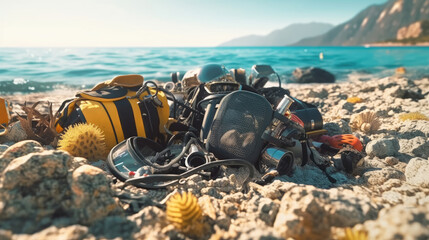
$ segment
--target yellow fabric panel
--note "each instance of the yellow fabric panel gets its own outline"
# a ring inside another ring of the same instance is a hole
[[[108,99],[104,98],[91,96],[87,94],[83,93],[80,93],[81,97],[83,98],[92,100],[97,101],[101,101],[105,102],[104,101],[108,102],[120,100],[125,98],[125,96],[118,97],[116,98],[112,98]]]
[[[79,105],[84,115],[87,122],[93,124],[97,126],[104,132],[106,140],[106,144],[109,149],[113,148],[117,143],[115,137],[115,130],[119,141],[123,141],[123,134],[121,129],[115,129],[120,128],[121,125],[116,123],[114,130],[110,122],[108,115],[105,110],[101,103],[96,102],[92,101],[82,100]],[[114,114],[109,113],[113,123],[115,124],[114,119]],[[118,117],[116,112],[116,121],[119,121]],[[120,139],[120,133],[122,136]],[[107,105],[106,108],[107,110]]]
[[[103,102],[103,103],[110,115],[112,121],[114,125],[118,140],[118,143],[124,140],[124,136],[123,131],[121,125],[120,119],[115,105],[113,102]]]
[[[9,110],[6,104],[7,104],[5,99],[1,98],[0,99],[0,124],[8,124],[10,119]]]
[[[136,125],[137,132],[137,136],[144,137],[146,137],[144,125],[140,109],[137,103],[140,100],[136,99],[129,99],[131,106],[133,110],[134,118]]]
[[[169,118],[170,111],[167,99],[164,92],[159,92],[158,94],[158,98],[161,100],[163,108],[158,108],[158,113],[160,121],[159,127],[160,133],[161,133],[165,134],[166,132],[164,126],[165,125],[166,125]]]
[[[132,74],[128,75],[123,75],[117,76],[112,79],[98,84],[91,89],[93,91],[109,86],[114,86],[131,87],[140,86],[142,85],[144,81],[144,77],[140,75],[135,74]]]

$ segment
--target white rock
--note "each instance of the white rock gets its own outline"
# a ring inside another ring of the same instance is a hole
[[[405,172],[406,179],[408,183],[414,185],[429,188],[429,160],[417,157],[410,160],[410,161],[407,165]]]
[[[400,151],[403,153],[409,154],[409,155],[417,157],[428,158],[429,156],[429,142],[427,137],[419,137],[421,136],[410,139],[402,139],[399,141],[400,147]]]
[[[382,139],[374,140],[368,143],[366,147],[366,151],[368,155],[377,157],[382,158],[389,156],[393,156],[397,154],[400,148],[399,144],[398,139],[392,138],[388,138],[390,139]]]

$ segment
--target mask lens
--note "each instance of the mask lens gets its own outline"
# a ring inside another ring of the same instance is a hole
[[[134,159],[130,154],[127,149],[127,148],[126,144],[122,144],[113,154],[113,159],[112,159],[114,167],[122,174],[123,174],[127,177],[129,177],[130,176],[130,172],[134,172],[138,170],[143,164]]]
[[[150,174],[150,167],[142,160],[136,155],[131,153],[128,145],[126,140],[115,147],[111,152],[108,159],[108,164],[113,174],[119,178],[124,181],[125,180],[137,176],[142,176],[145,174]],[[139,150],[145,155],[149,156],[153,154],[154,150],[149,147],[142,145]]]

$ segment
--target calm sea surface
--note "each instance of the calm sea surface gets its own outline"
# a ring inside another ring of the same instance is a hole
[[[407,77],[414,79],[429,76],[429,47],[373,47],[369,48],[361,47],[232,47],[214,48],[0,48],[0,94],[6,94],[16,92],[34,92],[47,91],[57,88],[89,88],[98,82],[110,79],[116,75],[129,74],[142,74],[147,80],[154,79],[169,81],[171,72],[183,72],[208,63],[217,63],[225,65],[228,69],[242,67],[249,73],[253,64],[269,64],[281,75],[282,81],[287,82],[295,68],[311,66],[320,67],[333,73],[339,81],[346,81],[353,78],[364,78],[369,79],[390,76],[395,73],[395,68],[403,66],[407,69]],[[319,57],[323,52],[323,60]]]

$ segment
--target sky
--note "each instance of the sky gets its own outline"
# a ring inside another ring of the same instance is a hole
[[[272,31],[294,23],[322,22],[336,25],[348,20],[360,11],[372,4],[382,4],[388,0],[230,0],[66,0],[0,0],[0,47],[170,47],[191,47],[215,46],[234,38],[250,34],[265,35]]]

